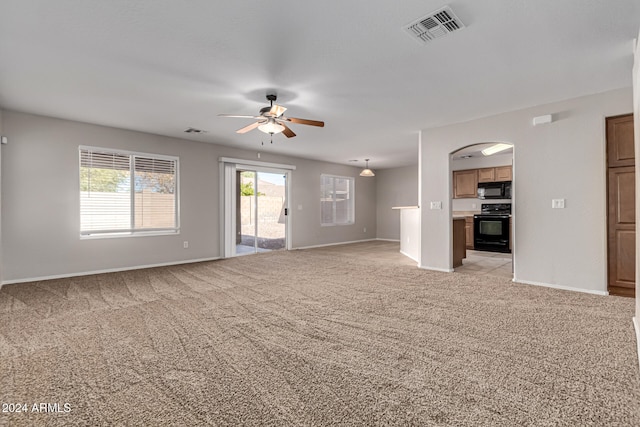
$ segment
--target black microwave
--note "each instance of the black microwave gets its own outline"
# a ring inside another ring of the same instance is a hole
[[[511,189],[512,181],[505,181],[503,182],[496,182],[478,183],[477,192],[477,197],[480,199],[511,199]]]

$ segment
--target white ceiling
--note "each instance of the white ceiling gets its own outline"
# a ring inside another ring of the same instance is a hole
[[[150,0],[0,0],[0,106],[9,109],[207,142],[343,163],[349,160],[371,158],[370,165],[377,169],[416,163],[418,130],[631,85],[632,41],[640,27],[640,0],[431,0],[330,0],[313,2],[296,0],[190,1]],[[240,136],[234,132],[252,121],[217,117],[221,113],[254,115],[266,104],[265,93],[274,89],[279,95],[278,103],[288,107],[287,115],[326,121],[324,128],[291,124],[298,137],[275,136],[273,145],[268,144],[268,136],[256,130]],[[403,31],[403,26],[448,3],[466,28],[422,46]],[[189,135],[182,132],[189,126],[209,131],[203,135]]]

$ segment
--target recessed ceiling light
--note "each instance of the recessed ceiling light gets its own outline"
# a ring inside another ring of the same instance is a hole
[[[510,144],[499,143],[482,150],[482,154],[485,156],[489,156],[508,149],[512,147]]]

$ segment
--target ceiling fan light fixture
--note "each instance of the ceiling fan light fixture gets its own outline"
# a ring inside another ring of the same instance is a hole
[[[369,170],[368,163],[369,159],[365,159],[366,163],[365,169],[362,170],[359,175],[363,177],[371,177],[375,176],[375,174],[370,168]]]
[[[269,134],[274,134],[281,133],[285,128],[284,126],[276,122],[272,118],[265,123],[258,126],[258,129],[263,132]]]

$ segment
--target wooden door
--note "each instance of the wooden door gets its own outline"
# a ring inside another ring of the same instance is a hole
[[[610,294],[635,297],[636,232],[635,213],[635,165],[633,127],[633,114],[607,118],[608,212],[608,289]]]
[[[633,114],[607,118],[607,163],[608,167],[635,166],[634,139],[634,127]]]

